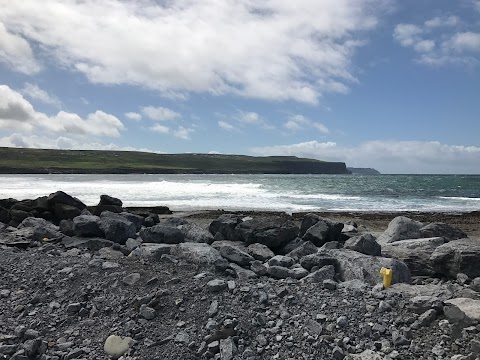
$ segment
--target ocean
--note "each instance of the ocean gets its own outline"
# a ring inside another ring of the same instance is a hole
[[[463,212],[480,210],[480,175],[385,175],[371,176],[349,175],[184,175],[133,174],[125,175],[0,175],[0,198],[32,199],[40,196],[44,196],[58,190],[64,191],[78,198],[88,205],[97,205],[100,194],[107,194],[121,199],[125,206],[149,206],[164,205],[175,211],[208,210],[255,210],[295,212],[304,211],[420,211]]]

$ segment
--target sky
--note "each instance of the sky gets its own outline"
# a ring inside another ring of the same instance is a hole
[[[352,167],[373,167],[383,173],[439,173],[480,174],[480,0],[140,0],[136,1],[116,0],[0,0],[0,146],[36,148],[134,150],[164,153],[214,153],[262,156],[287,155],[343,162]]]

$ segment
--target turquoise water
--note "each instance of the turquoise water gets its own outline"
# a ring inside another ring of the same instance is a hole
[[[57,190],[62,190],[77,197],[89,205],[97,204],[101,193],[121,198],[126,206],[144,206],[165,205],[174,210],[216,209],[235,210],[275,210],[291,212],[299,211],[480,211],[480,175],[382,175],[376,176],[338,175],[143,175],[0,175],[0,198],[12,197],[19,199],[33,198],[46,195]]]

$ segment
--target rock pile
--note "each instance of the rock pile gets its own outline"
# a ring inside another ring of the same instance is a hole
[[[246,217],[236,214],[222,214],[205,228],[186,219],[171,217],[160,220],[157,213],[125,211],[121,200],[103,195],[97,207],[89,208],[68,194],[57,192],[47,197],[19,202],[11,199],[0,200],[4,223],[0,225],[0,359],[26,360],[101,359],[328,359],[475,359],[480,353],[480,240],[467,238],[460,230],[441,223],[421,224],[404,217],[394,219],[379,240],[367,233],[360,233],[355,223],[342,224],[308,213],[299,224],[284,216]],[[379,271],[383,266],[393,270],[393,286],[383,290]]]

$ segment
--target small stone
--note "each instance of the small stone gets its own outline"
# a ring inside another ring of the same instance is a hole
[[[155,318],[155,311],[153,308],[149,307],[145,304],[142,304],[140,307],[139,312],[140,316],[141,316],[147,320],[151,320]]]
[[[122,281],[124,284],[129,285],[133,285],[139,281],[141,277],[142,276],[138,273],[131,273],[123,278]]]
[[[381,312],[387,312],[392,310],[392,309],[391,305],[387,303],[388,302],[382,300],[379,304],[378,309]]]
[[[332,354],[333,359],[337,360],[341,360],[345,358],[345,356],[343,350],[339,347],[337,346],[333,349]]]
[[[208,317],[210,318],[216,316],[218,312],[218,305],[219,305],[217,300],[213,300],[210,305],[208,312]]]
[[[106,270],[111,269],[118,268],[119,266],[119,264],[115,262],[112,262],[106,261],[102,263],[102,269]]]
[[[325,279],[327,280],[323,280],[323,286],[325,289],[332,290],[336,290],[337,286],[337,282],[334,282],[336,281],[329,279]]]
[[[81,304],[79,303],[70,303],[72,304],[68,304],[66,310],[68,315],[73,315],[79,312],[81,308]]]
[[[225,280],[221,279],[216,279],[209,281],[207,284],[207,289],[211,292],[220,292],[226,289],[228,285],[227,284]]]
[[[119,358],[128,351],[129,347],[133,344],[133,339],[129,337],[123,337],[115,335],[110,335],[106,340],[104,344],[104,351],[110,356],[114,359],[118,359]]]
[[[180,331],[176,336],[174,340],[175,343],[180,343],[185,345],[189,343],[190,342],[190,338],[188,334],[184,331]]]
[[[347,317],[342,315],[343,316],[338,317],[336,321],[337,325],[338,326],[342,328],[347,326],[348,325],[348,321]]]

